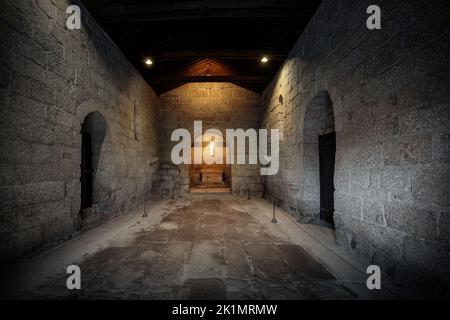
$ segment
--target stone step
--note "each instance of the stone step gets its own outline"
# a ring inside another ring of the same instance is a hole
[[[187,195],[186,193],[186,198],[231,198],[233,194],[229,193],[188,193]]]

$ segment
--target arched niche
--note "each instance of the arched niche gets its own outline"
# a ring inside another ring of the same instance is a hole
[[[81,183],[81,210],[91,207],[100,200],[98,196],[99,192],[99,188],[96,182],[97,175],[99,171],[99,165],[101,157],[102,149],[107,130],[107,123],[101,112],[95,111],[87,114],[82,123],[80,133],[82,137],[81,154],[81,175],[80,179]]]
[[[324,90],[317,93],[308,105],[305,113],[303,133],[303,195],[301,199],[301,210],[302,218],[315,221],[320,220],[334,226],[333,216],[334,208],[334,187],[333,183],[335,155],[335,128],[333,106],[332,101],[327,91]]]
[[[227,149],[225,140],[220,131],[216,131],[209,129],[202,135],[195,137],[195,143],[192,144],[191,151],[191,163],[189,166],[189,182],[190,192],[197,193],[231,193],[231,164],[229,164],[229,150]],[[196,147],[197,149],[197,153],[202,155],[201,163],[196,163],[195,158]],[[222,159],[221,163],[214,162],[214,160],[218,160],[219,158]]]

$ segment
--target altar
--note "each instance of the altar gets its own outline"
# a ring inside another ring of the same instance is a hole
[[[200,179],[206,186],[221,185],[224,183],[224,172],[223,168],[218,167],[220,168],[202,168],[200,171],[201,176]]]

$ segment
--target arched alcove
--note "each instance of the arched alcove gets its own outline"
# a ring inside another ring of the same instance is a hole
[[[194,158],[195,147],[193,143],[191,150],[191,156],[192,160],[189,167],[190,185],[190,192],[197,193],[231,193],[231,166],[226,159],[229,156],[225,141],[221,134],[213,134],[204,132],[204,134],[195,138],[201,147],[200,150],[202,154],[202,163],[195,163]],[[221,163],[213,163],[214,159],[218,159],[222,159]]]
[[[82,144],[81,149],[82,153],[81,162],[81,175],[80,179],[81,183],[81,210],[91,207],[94,203],[98,202],[97,196],[96,179],[103,143],[105,138],[107,127],[107,122],[100,112],[96,111],[90,113],[85,117],[81,127]]]
[[[335,132],[333,108],[331,99],[327,91],[324,90],[317,93],[311,101],[306,110],[304,119],[303,142],[303,196],[301,202],[301,210],[302,216],[308,220],[322,220],[334,226],[333,216],[334,208],[334,186],[333,181],[334,173],[335,151]]]

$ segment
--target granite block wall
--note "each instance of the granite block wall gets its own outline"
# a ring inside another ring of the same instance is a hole
[[[194,121],[201,120],[204,131],[210,128],[219,129],[225,137],[225,130],[238,128],[245,129],[258,129],[259,95],[236,85],[229,83],[189,83],[165,93],[160,96],[160,120],[161,125],[159,131],[160,153],[160,162],[161,168],[158,192],[163,196],[177,197],[186,195],[189,191],[189,165],[174,165],[171,160],[171,151],[176,142],[171,142],[171,133],[178,128],[184,128],[190,131],[193,139],[194,135],[193,130]],[[233,194],[246,196],[249,188],[251,195],[261,195],[263,190],[259,165],[243,164],[232,164],[231,169],[231,190]]]
[[[157,122],[158,98],[121,52],[91,17],[86,10],[82,10],[82,30],[67,30],[66,25],[66,8],[77,1],[61,0],[0,1],[0,128],[0,175],[1,179],[0,192],[1,205],[0,210],[0,257],[6,261],[52,245],[68,238],[80,231],[101,223],[141,203],[150,196],[152,187],[152,175],[158,167]],[[104,137],[96,146],[96,168],[94,172],[93,206],[80,215],[80,198],[81,128],[86,116],[94,112],[106,125]]]
[[[135,207],[153,194],[165,196],[185,196],[189,190],[189,166],[171,164],[170,153],[174,143],[169,136],[176,127],[192,130],[194,120],[203,120],[203,130],[210,128],[276,128],[281,130],[280,170],[276,176],[261,177],[258,165],[232,165],[232,193],[245,196],[249,187],[252,194],[274,199],[301,222],[318,222],[320,206],[318,135],[336,131],[336,156],[334,182],[334,219],[338,242],[370,263],[380,265],[384,272],[397,279],[421,282],[450,282],[450,92],[448,53],[450,49],[450,4],[442,0],[427,2],[422,0],[370,1],[325,0],[291,51],[286,61],[262,96],[230,83],[193,83],[182,86],[158,97],[86,11],[82,10],[82,30],[66,30],[65,23],[67,6],[79,2],[66,0],[0,1],[0,201],[0,257],[4,260],[13,259],[50,246]],[[95,163],[92,207],[80,212],[81,130],[87,118],[90,128],[103,128],[103,132],[94,132]],[[366,7],[379,4],[382,14],[382,30],[366,29]]]
[[[288,58],[262,97],[261,127],[278,128],[284,133],[281,145],[281,168],[277,176],[267,177],[267,197],[276,197],[282,206],[302,222],[317,222],[319,218],[317,136],[334,127],[337,145],[334,180],[335,223],[339,243],[362,257],[369,263],[379,264],[384,271],[395,278],[426,282],[430,280],[450,282],[449,232],[450,202],[450,90],[448,53],[450,48],[450,35],[448,26],[450,7],[447,1],[353,1],[325,0],[293,48]],[[366,25],[366,7],[374,4],[379,5],[382,13],[382,30],[367,30]]]

